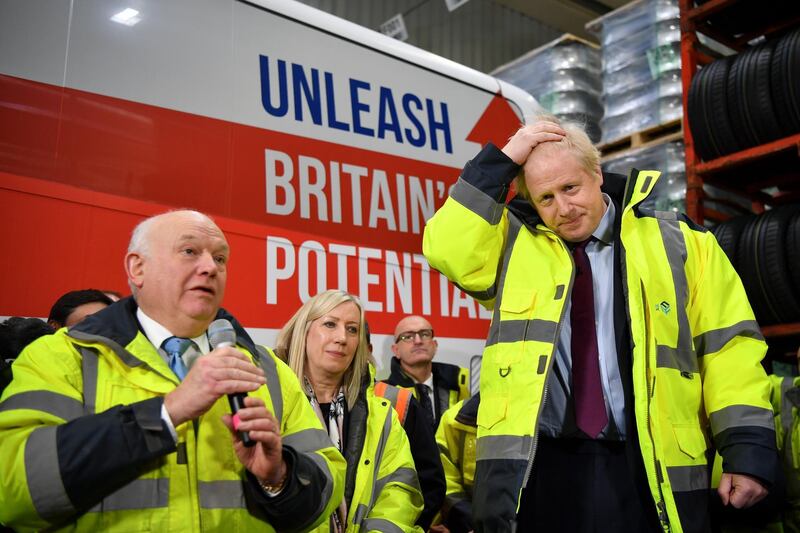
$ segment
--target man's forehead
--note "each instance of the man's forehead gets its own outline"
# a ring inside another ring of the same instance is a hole
[[[407,317],[401,320],[397,325],[395,329],[395,334],[399,334],[410,330],[423,328],[431,328],[430,322],[421,317],[414,316],[412,317]]]
[[[211,239],[220,241],[220,247],[228,248],[227,240],[221,230],[212,222],[208,219],[191,214],[181,213],[177,213],[173,216],[163,218],[160,223],[153,228],[153,233],[162,237],[165,241],[172,242],[179,242],[198,241],[206,239]]]

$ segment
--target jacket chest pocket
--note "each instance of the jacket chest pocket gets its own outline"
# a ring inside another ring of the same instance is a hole
[[[532,315],[536,300],[536,296],[535,291],[531,288],[526,289],[512,289],[504,290],[500,304],[501,320],[515,320],[528,318]]]

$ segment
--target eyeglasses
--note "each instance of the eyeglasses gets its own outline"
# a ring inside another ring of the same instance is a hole
[[[424,341],[432,339],[434,335],[434,331],[431,329],[422,329],[417,331],[410,331],[404,332],[400,334],[396,337],[396,342],[412,342],[418,334],[420,339]]]

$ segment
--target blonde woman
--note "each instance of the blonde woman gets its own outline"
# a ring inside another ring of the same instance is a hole
[[[311,404],[334,444],[344,456],[348,464],[344,499],[329,521],[330,532],[381,531],[419,531],[414,525],[421,510],[423,503],[407,437],[389,401],[375,395],[370,356],[365,338],[365,322],[363,309],[357,297],[342,291],[330,290],[314,296],[300,308],[278,334],[276,353],[287,362],[299,379]]]

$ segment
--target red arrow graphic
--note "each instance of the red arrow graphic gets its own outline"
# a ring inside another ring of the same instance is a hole
[[[466,138],[466,140],[483,145],[490,142],[501,148],[505,145],[508,140],[522,124],[520,118],[506,100],[498,92],[492,99],[484,112]]]

